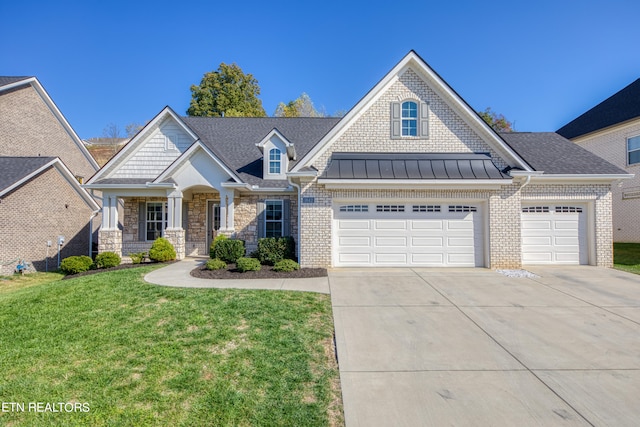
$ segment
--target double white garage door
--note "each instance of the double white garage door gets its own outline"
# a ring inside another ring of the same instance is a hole
[[[333,250],[333,266],[340,267],[375,266],[402,267],[474,267],[486,265],[485,252],[486,242],[484,205],[464,203],[386,203],[344,203],[334,205]],[[553,204],[526,204],[521,208],[522,264],[588,264],[587,226],[586,207],[581,205]]]
[[[471,267],[484,265],[484,237],[481,205],[438,203],[429,204],[412,203],[370,203],[366,204],[337,204],[334,208],[333,266],[352,266],[416,266],[435,267],[440,266]]]

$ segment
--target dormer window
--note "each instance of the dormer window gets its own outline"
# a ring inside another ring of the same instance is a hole
[[[391,103],[391,135],[392,139],[412,138],[421,138],[423,139],[428,138],[429,125],[428,127],[429,108],[427,103],[410,99],[400,102],[395,102]]]
[[[417,136],[418,108],[416,102],[411,101],[407,101],[402,103],[401,113],[402,121],[401,136]]]
[[[281,152],[278,148],[274,148],[269,151],[269,174],[281,174]]]

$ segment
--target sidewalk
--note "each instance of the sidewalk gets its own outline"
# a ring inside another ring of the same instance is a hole
[[[218,280],[197,278],[190,275],[191,270],[195,269],[206,261],[206,258],[185,258],[185,259],[154,271],[146,275],[144,279],[148,282],[163,286],[193,288],[223,288],[279,290],[302,291],[329,294],[329,286],[328,277],[288,279],[246,279]]]

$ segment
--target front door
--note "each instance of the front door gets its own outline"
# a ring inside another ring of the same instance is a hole
[[[207,248],[210,248],[211,243],[216,236],[218,231],[220,228],[220,202],[208,201],[207,204]]]

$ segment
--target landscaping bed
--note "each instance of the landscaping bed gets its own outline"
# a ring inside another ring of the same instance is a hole
[[[75,274],[68,274],[64,276],[61,280],[65,280],[99,273],[108,272],[127,269],[147,266],[156,265],[167,265],[178,261],[169,261],[160,263],[156,262],[144,262],[136,264],[121,264],[115,267],[106,268],[94,269],[79,273]]]
[[[303,268],[289,272],[278,272],[273,270],[273,266],[262,265],[260,271],[252,271],[242,272],[238,271],[235,264],[228,264],[227,269],[215,270],[209,270],[203,265],[191,271],[191,276],[206,279],[271,279],[294,278],[302,278],[327,277],[327,270],[323,268]]]

